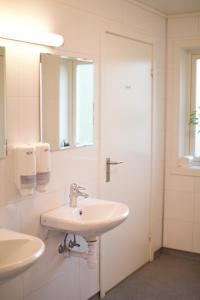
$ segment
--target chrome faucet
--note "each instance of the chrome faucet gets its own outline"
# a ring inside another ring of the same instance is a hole
[[[86,189],[85,188],[77,185],[78,184],[74,183],[70,185],[70,190],[69,199],[70,197],[69,206],[72,207],[77,207],[77,199],[79,196],[82,197],[86,198],[90,196],[86,193],[85,193],[81,191]]]

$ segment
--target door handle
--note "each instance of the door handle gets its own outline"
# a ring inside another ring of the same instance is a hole
[[[113,165],[118,165],[124,163],[123,161],[115,162],[116,161],[111,161],[110,158],[106,158],[106,182],[110,182],[110,166]]]
[[[118,162],[114,162],[110,161],[106,163],[109,165],[118,165],[124,163],[123,161]]]

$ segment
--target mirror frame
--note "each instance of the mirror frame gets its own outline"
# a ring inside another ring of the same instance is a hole
[[[95,107],[96,79],[95,80],[96,72],[96,64],[95,59],[92,59],[77,57],[53,53],[40,53],[40,87],[39,116],[39,140],[42,142],[49,142],[44,140],[43,139],[43,118],[42,113],[43,115],[42,108],[43,104],[42,95],[42,55],[48,55],[66,59],[77,62],[80,61],[80,63],[89,63],[94,65],[94,69],[93,76],[94,74],[93,87],[93,143],[89,144],[76,145],[75,141],[76,123],[76,101],[73,101],[73,98],[70,99],[69,106],[69,114],[70,112],[69,119],[70,126],[69,129],[69,138],[71,142],[71,145],[65,147],[61,147],[57,146],[56,150],[55,147],[51,150],[54,151],[52,152],[65,150],[75,148],[90,147],[95,145]],[[74,74],[72,74],[72,81],[74,81]],[[72,88],[74,94],[74,85]]]

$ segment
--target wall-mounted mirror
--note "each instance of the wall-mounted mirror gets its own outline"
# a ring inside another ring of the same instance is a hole
[[[0,158],[2,158],[6,156],[6,145],[5,126],[5,49],[4,47],[0,47]]]
[[[52,150],[58,150],[70,147],[76,147],[94,144],[93,143],[93,132],[94,126],[93,122],[94,100],[94,62],[76,58],[71,58],[49,54],[41,54],[40,65],[40,125],[41,141],[50,143]]]

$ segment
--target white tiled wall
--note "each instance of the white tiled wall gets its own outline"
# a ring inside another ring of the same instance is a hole
[[[0,0],[0,27],[5,20],[7,24],[15,23],[43,31],[57,32],[63,35],[65,39],[65,44],[60,50],[54,50],[39,46],[0,39],[0,46],[6,46],[6,80],[7,102],[7,129],[8,143],[10,147],[18,143],[24,143],[38,141],[39,137],[39,56],[40,52],[51,52],[95,59],[97,66],[97,93],[95,119],[95,146],[52,153],[52,167],[51,182],[48,193],[41,194],[37,193],[32,197],[20,198],[13,183],[13,167],[11,154],[5,159],[0,160],[0,226],[35,235],[44,238],[44,231],[40,225],[40,214],[45,211],[61,205],[68,201],[69,183],[76,182],[85,186],[91,196],[98,196],[98,172],[99,126],[98,122],[99,108],[99,73],[101,34],[106,29],[135,38],[139,38],[152,43],[154,47],[154,81],[153,144],[152,187],[152,234],[154,250],[161,246],[162,224],[162,214],[164,147],[164,117],[165,97],[164,93],[165,55],[165,19],[142,9],[125,0],[31,0],[27,1],[19,0]],[[62,236],[58,234],[50,237],[46,242],[46,252],[38,263],[22,275],[0,286],[0,300],[58,300],[62,299],[75,300],[85,300],[99,290],[99,270],[89,270],[85,262],[77,258],[64,258],[57,253],[57,248]]]
[[[173,146],[174,140],[178,140],[176,129],[176,124],[178,116],[177,97],[178,78],[177,76],[176,65],[178,61],[175,51],[175,44],[193,44],[200,39],[200,15],[190,16],[185,16],[173,17],[168,19],[168,59],[167,64],[168,68],[167,75],[167,138],[166,173],[165,192],[165,205],[164,228],[164,246],[177,249],[196,252],[200,253],[200,209],[199,202],[200,180],[198,177],[188,176],[182,176],[177,174],[173,174],[173,170],[171,164],[172,159],[174,155],[174,150]]]

